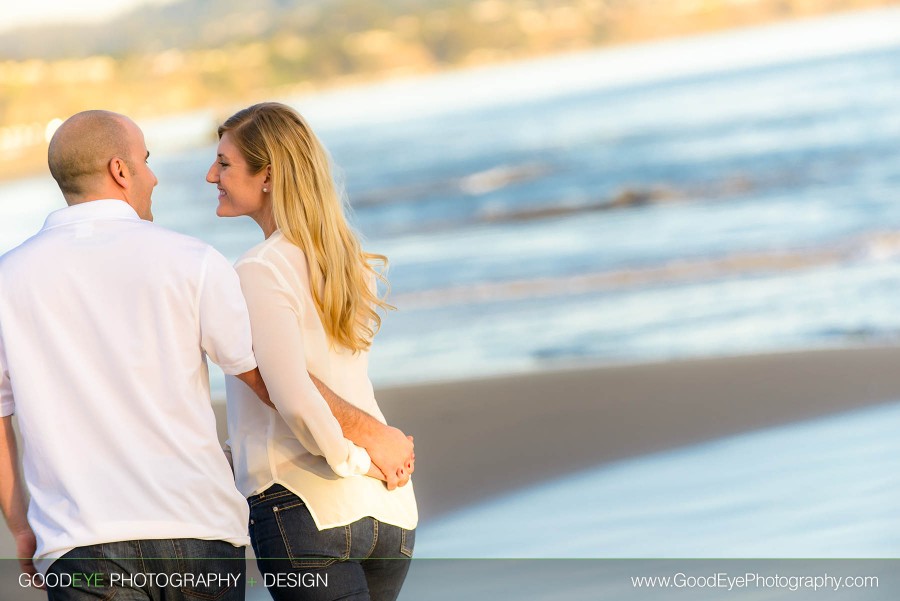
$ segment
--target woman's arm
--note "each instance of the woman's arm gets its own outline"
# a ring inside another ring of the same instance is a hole
[[[310,452],[323,456],[336,474],[343,477],[368,473],[372,463],[367,451],[344,437],[341,427],[307,372],[304,341],[296,299],[272,266],[266,262],[251,259],[240,263],[236,267],[250,315],[254,353],[272,403],[296,437]]]

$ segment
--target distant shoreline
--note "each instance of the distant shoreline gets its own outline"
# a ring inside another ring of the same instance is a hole
[[[488,55],[460,64],[439,65],[423,64],[393,70],[351,73],[320,80],[309,80],[257,90],[249,95],[236,95],[205,104],[188,103],[176,108],[163,109],[169,104],[162,103],[152,106],[143,103],[140,110],[132,111],[114,106],[114,110],[124,110],[139,121],[189,113],[207,106],[213,113],[227,115],[241,105],[266,99],[295,97],[343,90],[351,88],[438,74],[460,72],[492,66],[503,66],[527,61],[560,57],[587,52],[609,50],[669,40],[684,39],[719,33],[739,32],[771,25],[797,23],[817,19],[884,10],[888,10],[899,3],[893,0],[859,0],[851,9],[846,6],[836,10],[826,10],[805,8],[793,13],[774,14],[763,11],[726,23],[714,19],[698,22],[682,19],[667,29],[643,29],[639,27],[621,32],[604,43],[581,47],[557,48],[542,52],[528,52]],[[0,182],[46,174],[46,144],[28,146],[18,150],[5,150],[0,142]],[[93,106],[98,103],[82,100],[72,112]],[[42,127],[43,121],[31,121],[32,128]],[[0,76],[0,91],[4,85]],[[0,126],[0,139],[4,128]]]

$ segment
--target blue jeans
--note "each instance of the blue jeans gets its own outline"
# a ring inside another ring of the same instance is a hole
[[[47,574],[47,584],[61,584],[47,587],[48,601],[245,601],[246,548],[233,546],[228,542],[191,539],[160,539],[127,541],[98,544],[76,548],[53,562]]]
[[[250,535],[260,571],[265,579],[264,583],[275,601],[395,601],[408,572],[414,544],[415,530],[407,530],[366,517],[346,526],[318,530],[310,513],[303,500],[282,486],[276,484],[260,494],[250,498]]]

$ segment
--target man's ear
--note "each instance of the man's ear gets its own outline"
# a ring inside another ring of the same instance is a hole
[[[112,177],[120,187],[127,189],[130,185],[130,172],[127,165],[124,160],[118,157],[113,157],[109,162],[108,169]]]

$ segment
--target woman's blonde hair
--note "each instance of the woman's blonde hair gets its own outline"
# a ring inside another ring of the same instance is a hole
[[[375,308],[394,309],[377,295],[377,288],[371,285],[373,275],[387,285],[385,274],[388,262],[384,255],[368,253],[362,250],[359,240],[347,223],[343,209],[343,198],[337,191],[331,172],[329,155],[303,118],[292,108],[275,101],[253,105],[236,113],[218,128],[219,139],[226,131],[247,162],[251,173],[258,173],[267,167],[271,168],[271,201],[276,226],[289,241],[299,247],[306,255],[310,276],[311,293],[320,318],[331,342],[356,351],[367,350],[381,325],[381,318]],[[380,264],[379,270],[371,264]]]

